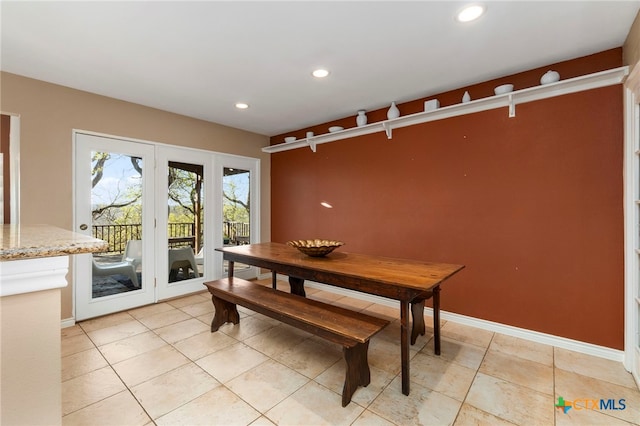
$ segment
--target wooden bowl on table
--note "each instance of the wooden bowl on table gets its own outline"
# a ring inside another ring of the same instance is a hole
[[[310,239],[308,240],[296,240],[288,241],[287,244],[294,247],[306,255],[313,257],[321,257],[326,255],[333,251],[336,248],[345,244],[343,242],[334,240],[318,239]]]

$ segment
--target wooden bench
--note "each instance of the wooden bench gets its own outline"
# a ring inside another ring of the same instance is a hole
[[[240,305],[343,346],[343,351],[347,367],[345,381],[342,394],[342,407],[347,405],[358,386],[367,386],[370,382],[370,372],[367,356],[369,339],[387,325],[389,321],[314,300],[269,288],[256,283],[238,278],[232,277],[204,283],[212,295],[215,312],[211,327],[212,332],[217,331],[220,326],[228,322],[239,324],[239,317],[236,305]]]

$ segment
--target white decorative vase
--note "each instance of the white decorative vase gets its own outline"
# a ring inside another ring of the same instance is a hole
[[[466,90],[463,96],[462,101],[464,103],[470,102],[471,98],[469,92],[467,91]]]
[[[364,110],[359,110],[356,119],[356,123],[358,127],[361,127],[366,125],[367,124],[367,120],[366,111]]]
[[[393,101],[387,113],[387,117],[389,120],[397,118],[401,115],[400,114],[399,110],[395,104],[395,101]]]
[[[433,99],[424,102],[424,112],[431,111],[438,109],[440,105],[438,99]]]
[[[542,85],[548,84],[556,82],[560,80],[560,76],[558,72],[551,70],[547,72],[542,76],[540,81]]]

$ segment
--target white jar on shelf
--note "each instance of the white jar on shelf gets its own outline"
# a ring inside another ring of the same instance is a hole
[[[400,114],[399,110],[396,105],[394,100],[391,105],[387,113],[387,117],[389,120],[397,118],[401,115]]]
[[[560,76],[558,72],[551,70],[549,70],[542,76],[540,81],[542,85],[548,84],[556,82],[560,80]]]
[[[359,110],[356,119],[356,123],[358,127],[361,127],[367,124],[367,120],[366,111],[364,110]]]

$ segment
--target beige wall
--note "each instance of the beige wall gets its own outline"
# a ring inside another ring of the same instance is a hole
[[[640,12],[639,12],[628,34],[625,42],[623,46],[623,61],[624,65],[629,65],[633,66],[640,61]]]
[[[261,162],[261,240],[270,241],[270,156],[261,152],[261,147],[268,145],[269,139],[265,136],[89,93],[4,72],[0,76],[0,111],[20,115],[20,157],[21,200],[20,221],[24,224],[45,223],[71,230],[73,225],[72,138],[72,129],[79,129],[120,136],[258,158]],[[73,287],[72,282],[62,293],[62,318],[72,318],[72,297]]]

